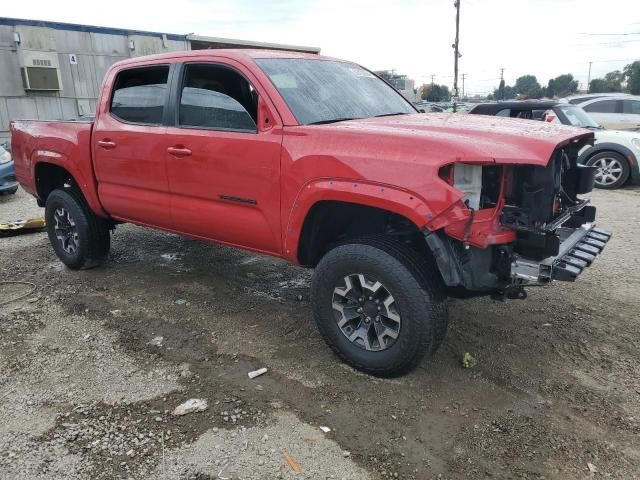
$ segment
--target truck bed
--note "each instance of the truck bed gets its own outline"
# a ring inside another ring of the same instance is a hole
[[[85,120],[61,121],[26,120],[12,121],[10,127],[12,137],[13,157],[15,164],[17,179],[25,190],[39,198],[41,193],[36,187],[36,182],[39,174],[37,164],[43,162],[49,165],[57,165],[69,172],[80,186],[91,207],[97,213],[101,213],[102,209],[98,200],[95,179],[93,172],[91,149],[91,138],[93,126],[93,119]]]

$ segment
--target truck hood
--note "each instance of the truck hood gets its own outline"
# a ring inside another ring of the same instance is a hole
[[[323,126],[337,130],[356,133],[360,136],[369,135],[378,139],[382,137],[399,137],[430,154],[441,158],[445,156],[459,162],[482,163],[491,162],[507,164],[523,164],[546,165],[555,149],[574,141],[585,143],[592,143],[593,133],[583,129],[529,120],[477,115],[438,113],[426,113],[351,120]]]

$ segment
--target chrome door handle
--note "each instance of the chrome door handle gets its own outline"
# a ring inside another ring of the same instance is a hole
[[[104,139],[97,142],[100,147],[106,149],[113,149],[116,147],[116,143],[108,139]]]
[[[173,147],[169,147],[167,150],[168,153],[176,157],[182,157],[191,156],[192,153],[190,149],[180,146],[177,146]]]

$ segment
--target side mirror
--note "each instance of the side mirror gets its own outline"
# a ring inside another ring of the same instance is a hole
[[[259,97],[258,104],[258,127],[259,131],[267,131],[271,130],[274,126],[276,122],[274,116],[271,111],[269,107],[262,97]]]

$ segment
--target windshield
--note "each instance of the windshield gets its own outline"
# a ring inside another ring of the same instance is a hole
[[[293,58],[271,58],[255,60],[259,67],[266,73],[281,95],[300,124],[328,123],[342,120],[408,113],[416,113],[415,109],[397,92],[385,82],[361,67],[351,63],[335,61]]]
[[[563,113],[571,125],[574,126],[584,128],[599,128],[599,126],[581,107],[575,106],[557,106],[557,108]]]

